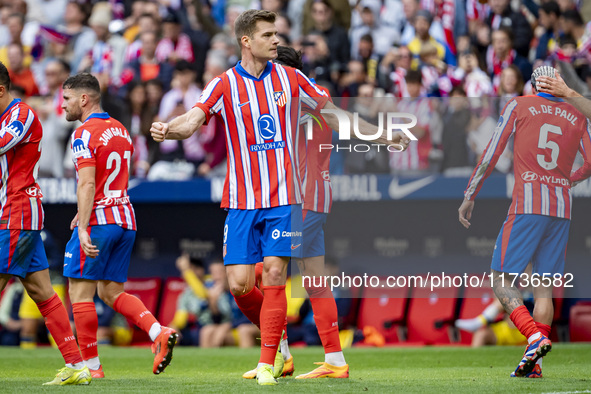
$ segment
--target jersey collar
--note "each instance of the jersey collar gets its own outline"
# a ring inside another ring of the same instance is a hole
[[[264,79],[271,71],[273,67],[273,63],[269,61],[267,63],[267,67],[266,65],[265,69],[259,78],[257,78],[248,73],[242,66],[240,60],[237,65],[235,67],[237,72],[243,77],[245,77],[251,79],[255,81],[260,81]]]
[[[12,107],[22,101],[21,100],[21,99],[16,98],[14,99],[13,99],[5,110],[0,117],[1,119]]]
[[[553,101],[563,102],[564,100],[548,93],[542,92],[538,92],[537,95],[538,97],[542,97],[550,100]]]
[[[104,113],[94,113],[88,116],[84,123],[85,123],[91,119],[96,118],[105,120],[110,118],[109,114],[106,112],[102,112]]]

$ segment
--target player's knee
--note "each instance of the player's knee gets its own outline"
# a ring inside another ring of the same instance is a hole
[[[121,292],[110,292],[105,289],[101,286],[99,286],[97,290],[98,290],[98,295],[101,300],[110,307],[113,308],[113,306],[116,300],[121,294]]]
[[[229,284],[231,293],[235,296],[239,296],[244,295],[251,291],[253,287],[248,284],[250,283],[244,282],[230,282]]]
[[[279,267],[272,266],[267,269],[263,272],[263,281],[264,285],[269,286],[276,286],[285,284],[284,274],[283,270]]]

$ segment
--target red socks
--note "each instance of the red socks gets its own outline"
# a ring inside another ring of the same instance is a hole
[[[537,328],[542,334],[543,335],[548,338],[550,337],[551,330],[551,326],[543,323],[535,322],[535,324]]]
[[[277,351],[281,338],[281,334],[285,323],[287,308],[287,303],[285,289],[285,285],[280,286],[263,286],[263,290],[265,294],[263,299],[260,316],[261,342],[261,357],[258,363],[263,363],[273,365]]]
[[[132,320],[134,324],[147,333],[149,333],[150,329],[154,323],[159,323],[152,314],[138,298],[127,293],[123,293],[114,301],[113,309],[127,318]]]
[[[310,300],[314,314],[314,318],[317,328],[325,353],[339,352],[342,351],[340,343],[338,323],[338,313],[335,300],[330,290],[326,287],[305,288],[310,296]]]
[[[64,359],[66,364],[75,364],[83,361],[70,325],[69,318],[65,308],[58,296],[55,294],[47,300],[37,304],[39,310],[44,318],[46,326],[54,339]]]
[[[530,337],[540,331],[537,327],[527,308],[523,305],[522,305],[512,311],[510,315],[511,320],[522,334],[529,340]]]
[[[73,311],[73,315],[76,328],[79,346],[84,360],[88,360],[92,358],[98,357],[97,339],[98,319],[94,303],[92,302],[80,302],[72,304]]]
[[[263,295],[260,289],[255,286],[251,291],[246,294],[238,296],[233,296],[239,308],[246,317],[254,324],[260,329],[261,310],[263,303]]]

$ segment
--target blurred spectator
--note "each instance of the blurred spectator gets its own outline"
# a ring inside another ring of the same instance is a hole
[[[350,53],[351,49],[347,31],[342,27],[336,23],[334,9],[329,0],[316,0],[310,3],[310,11],[313,22],[312,27],[312,31],[322,34],[326,41],[328,48],[328,52],[329,66],[331,71],[341,70],[343,65],[347,64],[350,58]]]
[[[229,291],[229,286],[224,265],[222,260],[214,260],[209,264],[210,280],[206,282],[208,307],[200,312],[198,320],[201,327],[199,338],[200,347],[206,348],[219,347],[228,344],[233,344],[233,340],[231,334],[233,315],[231,304],[232,295]]]
[[[491,80],[487,74],[480,68],[476,50],[472,48],[459,53],[458,67],[454,70],[452,80],[455,82],[462,83],[467,97],[478,97],[491,95],[493,91]]]
[[[148,175],[148,179],[189,179],[194,175],[196,168],[206,159],[200,133],[194,133],[191,137],[182,141],[168,140],[160,143],[160,160],[153,165]],[[181,60],[176,64],[172,85],[172,89],[163,95],[157,119],[167,122],[191,109],[198,100],[201,94],[201,90],[195,83],[196,74],[191,65],[186,60]]]
[[[130,84],[125,102],[126,108],[120,121],[129,132],[132,138],[135,150],[132,158],[133,168],[131,174],[140,178],[145,178],[151,165],[156,161],[159,149],[158,145],[150,136],[149,130],[156,115],[156,111],[148,105],[148,99],[145,85],[139,81],[135,81]]]
[[[535,57],[536,60],[543,60],[547,59],[549,55],[555,51],[557,46],[558,41],[561,35],[560,26],[560,20],[561,12],[557,2],[552,0],[541,4],[539,12],[539,21],[540,25],[544,30],[543,34],[539,37]]]
[[[97,40],[91,50],[82,62],[80,67],[92,73],[106,74],[112,83],[116,85],[120,84],[119,78],[122,71],[125,53],[128,45],[126,40],[118,35],[114,35],[109,32],[109,25],[113,17],[110,3],[104,2],[100,2],[95,4],[91,15],[88,22],[96,36]]]
[[[418,10],[414,19],[414,24],[416,35],[407,45],[414,58],[412,66],[414,70],[418,69],[419,63],[419,56],[423,45],[429,43],[437,49],[437,57],[442,61],[449,65],[454,66],[456,65],[455,57],[446,43],[437,40],[430,35],[429,31],[433,18],[429,12],[424,10]]]
[[[446,65],[438,57],[437,48],[427,41],[422,47],[419,56],[419,68],[422,74],[422,83],[428,97],[438,97],[447,96],[451,90],[452,86],[450,80],[446,74]]]
[[[28,8],[27,14],[30,19],[46,25],[57,26],[63,23],[64,19],[64,10],[67,6],[68,0],[27,0]]]
[[[380,61],[381,57],[374,53],[374,41],[371,34],[366,34],[360,37],[358,44],[358,50],[356,55],[355,60],[359,60],[363,62],[364,66],[365,73],[366,73],[368,82],[375,83],[377,78],[378,69],[378,65]]]
[[[514,11],[511,7],[510,0],[487,0],[491,11],[487,19],[487,24],[492,28],[493,32],[501,28],[505,28],[510,30],[515,38],[512,48],[515,48],[518,54],[527,58],[533,34],[529,23],[522,13]]]
[[[41,156],[39,162],[39,177],[60,177],[64,176],[64,168],[63,164],[65,151],[66,151],[67,139],[72,126],[65,118],[65,114],[61,106],[63,101],[62,86],[63,82],[67,79],[70,73],[69,66],[64,60],[49,60],[45,68],[46,96],[38,101],[38,105],[32,104],[37,111],[40,120],[43,126],[44,132],[42,144]]]
[[[419,140],[409,145],[408,149],[403,152],[392,152],[390,155],[390,167],[393,172],[399,174],[403,172],[409,173],[419,171],[423,171],[429,169],[429,156],[432,146],[431,134],[435,123],[439,120],[436,116],[432,106],[432,100],[426,98],[421,94],[422,88],[422,76],[420,72],[411,70],[406,75],[406,84],[410,98],[405,98],[400,100],[397,105],[397,112],[413,114],[417,117],[417,125],[410,130]],[[401,123],[407,123],[409,119],[402,119]]]
[[[173,75],[174,67],[167,62],[160,62],[156,57],[156,50],[158,43],[158,38],[156,32],[146,31],[140,35],[141,48],[140,51],[141,55],[137,58],[131,61],[128,65],[129,69],[133,72],[133,79],[137,79],[145,82],[151,80],[156,79],[160,81],[165,90],[169,90]]]
[[[8,59],[7,66],[12,83],[22,87],[25,91],[25,96],[28,97],[40,94],[32,72],[29,67],[24,65],[24,60],[25,54],[22,45],[17,43],[10,43],[7,51]]]
[[[200,130],[200,140],[206,153],[204,162],[199,165],[197,169],[197,175],[210,177],[215,176],[225,176],[226,170],[226,158],[227,154],[225,129],[223,123],[215,117],[212,117],[207,124],[202,126]],[[210,51],[207,56],[204,75],[204,81],[207,83],[217,76],[225,72],[229,67],[223,51]]]
[[[132,43],[140,33],[139,20],[141,15],[145,13],[145,7],[146,1],[142,0],[137,0],[130,2],[131,8],[130,14],[125,18],[124,23],[124,30],[123,37],[128,43]]]
[[[343,75],[339,82],[338,91],[339,89],[339,96],[348,97],[357,97],[359,88],[362,84],[366,83],[367,76],[365,72],[365,66],[361,61],[353,60],[348,63],[346,72]]]
[[[331,81],[331,73],[330,66],[329,49],[325,38],[321,35],[317,33],[313,33],[306,36],[304,41],[302,42],[303,52],[302,60],[303,62],[303,71],[305,75],[316,80],[317,82],[324,81]]]
[[[532,72],[532,66],[527,59],[521,56],[513,47],[513,34],[511,29],[504,27],[492,32],[492,43],[487,52],[487,68],[493,83],[493,87],[497,92],[500,82],[500,77],[502,70],[513,64],[518,67],[524,80],[528,80]]]
[[[416,37],[415,24],[415,20],[417,13],[420,9],[420,0],[402,0],[403,10],[405,16],[406,22],[403,27],[400,40],[401,44],[406,46]],[[429,28],[429,35],[438,41],[443,42],[445,39],[445,35],[440,22],[435,20],[431,24]]]
[[[520,70],[514,65],[510,65],[501,72],[499,90],[498,88],[499,101],[498,112],[500,115],[502,109],[508,101],[515,97],[523,95],[524,82]]]
[[[362,24],[352,28],[350,32],[351,42],[351,58],[358,60],[362,58],[368,59],[373,54],[380,56],[385,55],[391,46],[399,41],[400,36],[398,31],[391,26],[380,23],[377,12],[368,6],[364,6],[360,12]],[[372,48],[371,54],[360,54],[360,41],[367,35],[371,36]]]
[[[25,16],[20,13],[12,13],[7,18],[7,26],[10,36],[7,44],[0,48],[0,62],[6,65],[8,64],[8,48],[10,43],[17,44],[22,48],[24,58],[23,61],[24,66],[29,67],[34,59],[31,57],[32,42],[26,43],[22,40],[23,31],[25,24]]]
[[[442,117],[443,129],[442,136],[443,156],[443,160],[441,164],[441,170],[443,174],[448,175],[455,173],[462,172],[462,175],[469,176],[472,170],[471,164],[469,160],[469,154],[467,142],[467,136],[471,119],[471,114],[470,103],[463,88],[459,87],[454,87],[450,93],[447,107]]]
[[[351,11],[350,2],[347,0],[306,0],[306,1],[303,7],[302,28],[302,33],[305,35],[309,33],[313,30],[318,30],[317,24],[319,19],[325,18],[329,18],[330,22],[347,31],[351,26]],[[328,8],[330,17],[322,11],[318,11],[321,7],[314,7],[313,3],[321,3]]]
[[[89,14],[88,6],[83,3],[79,3],[75,1],[70,1],[66,6],[64,16],[64,24],[65,32],[70,35],[69,44],[72,50],[72,57],[70,61],[70,68],[76,72],[80,72],[80,64],[82,60],[90,51],[96,40],[96,36],[93,30],[86,25]]]
[[[156,49],[156,58],[161,62],[169,62],[174,64],[180,60],[185,60],[188,62],[193,62],[195,58],[193,51],[193,45],[189,36],[182,32],[182,26],[180,20],[175,12],[169,12],[167,16],[162,21],[162,38],[159,42]]]
[[[150,13],[144,13],[138,17],[138,26],[137,33],[134,37],[132,41],[127,48],[125,58],[125,62],[129,63],[138,58],[142,55],[142,44],[141,38],[144,33],[148,32],[153,33],[156,39],[156,42],[158,42],[159,29],[158,24],[159,20],[155,16]]]
[[[380,64],[380,71],[378,74],[380,77],[380,85],[390,92],[396,97],[400,98],[409,96],[405,80],[406,72],[411,68],[412,55],[407,47],[403,46],[399,48],[394,47],[383,58]]]

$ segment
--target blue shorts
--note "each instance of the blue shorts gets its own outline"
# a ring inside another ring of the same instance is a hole
[[[101,225],[89,227],[92,244],[97,246],[99,253],[96,258],[88,258],[81,249],[80,242],[78,236],[78,227],[74,229],[72,236],[66,247],[63,275],[70,278],[96,280],[107,280],[122,283],[127,282],[127,274],[129,266],[131,254],[137,231],[125,229],[117,225],[113,224],[111,225]]]
[[[230,209],[225,222],[223,246],[224,265],[253,264],[262,261],[264,257],[271,256],[301,258],[302,244],[302,212],[301,205],[289,205],[277,207],[251,210]]]
[[[496,242],[492,260],[491,268],[496,271],[510,273],[523,273],[528,263],[532,261],[532,272],[540,275],[547,274],[563,273],[570,224],[570,220],[548,216],[531,214],[509,214],[503,225]]]
[[[302,257],[304,258],[320,256],[325,256],[324,227],[328,214],[311,211],[305,211],[305,215],[303,223],[303,246]]]
[[[25,278],[28,273],[40,271],[48,268],[49,266],[42,240],[40,230],[7,230],[0,230],[0,274],[7,274],[14,275]]]

